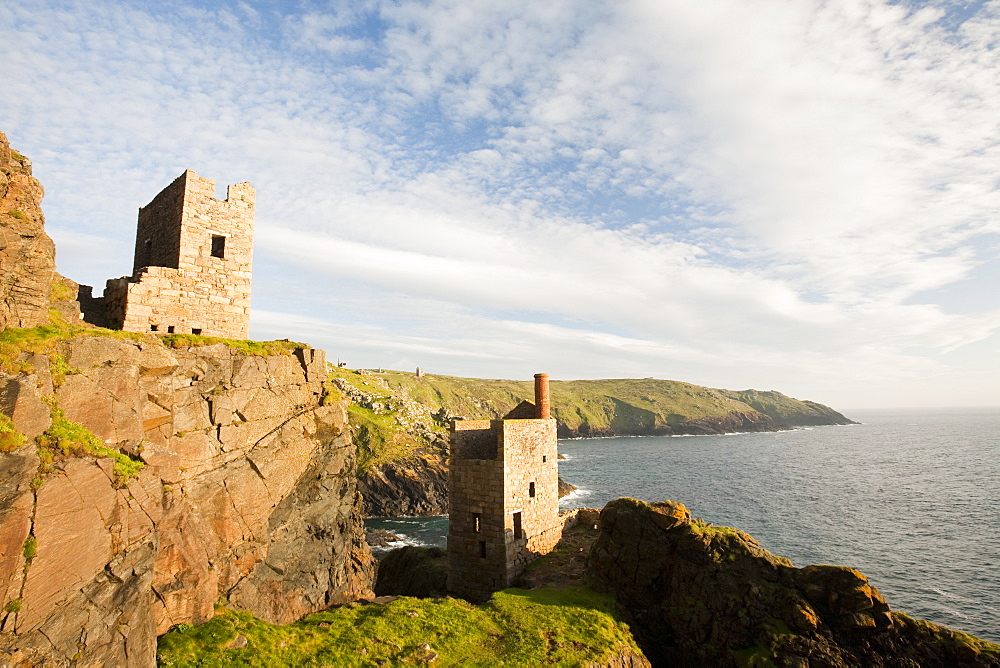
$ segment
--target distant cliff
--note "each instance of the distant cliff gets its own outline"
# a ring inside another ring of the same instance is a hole
[[[531,381],[492,380],[387,371],[375,372],[334,369],[331,377],[341,393],[352,400],[350,419],[359,449],[359,482],[368,515],[414,515],[447,513],[447,476],[448,430],[452,418],[499,418],[523,400],[534,398]],[[849,424],[853,421],[830,408],[817,403],[793,399],[778,392],[716,390],[677,381],[650,379],[551,381],[553,416],[558,420],[560,437],[631,435],[706,434],[746,431],[765,431],[823,424]]]

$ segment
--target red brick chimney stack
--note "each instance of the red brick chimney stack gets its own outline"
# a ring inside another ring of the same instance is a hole
[[[549,375],[545,373],[539,373],[534,375],[535,385],[535,395],[536,417],[539,419],[547,419],[551,417],[550,408],[549,381]]]

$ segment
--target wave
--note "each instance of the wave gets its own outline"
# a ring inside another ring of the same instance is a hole
[[[562,505],[583,497],[591,495],[592,491],[587,489],[577,488],[559,500],[559,504]]]

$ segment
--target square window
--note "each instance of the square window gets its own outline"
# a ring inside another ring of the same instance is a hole
[[[173,326],[168,326],[167,331],[169,333],[174,333],[175,331],[175,327]]]
[[[155,324],[151,324],[153,325],[150,325],[150,331],[154,331],[152,332],[158,331],[159,327],[159,326]]]
[[[202,329],[200,328],[192,328],[192,334],[197,335],[201,335],[202,331]]]

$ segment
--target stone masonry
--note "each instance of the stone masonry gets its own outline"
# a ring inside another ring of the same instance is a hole
[[[551,551],[562,537],[562,521],[559,516],[556,421],[540,410],[548,406],[547,376],[539,373],[536,377],[536,405],[525,402],[501,420],[457,420],[453,423],[450,480],[448,555],[449,560],[448,587],[452,593],[474,600],[484,600],[496,591],[509,586],[532,560]],[[531,408],[535,418],[521,419],[526,410]]]
[[[107,281],[103,298],[93,298],[91,286],[80,286],[80,301],[88,322],[114,329],[163,333],[189,333],[240,339],[248,337],[255,197],[255,189],[248,183],[229,185],[226,200],[215,199],[215,182],[188,170],[139,210],[132,275]]]

